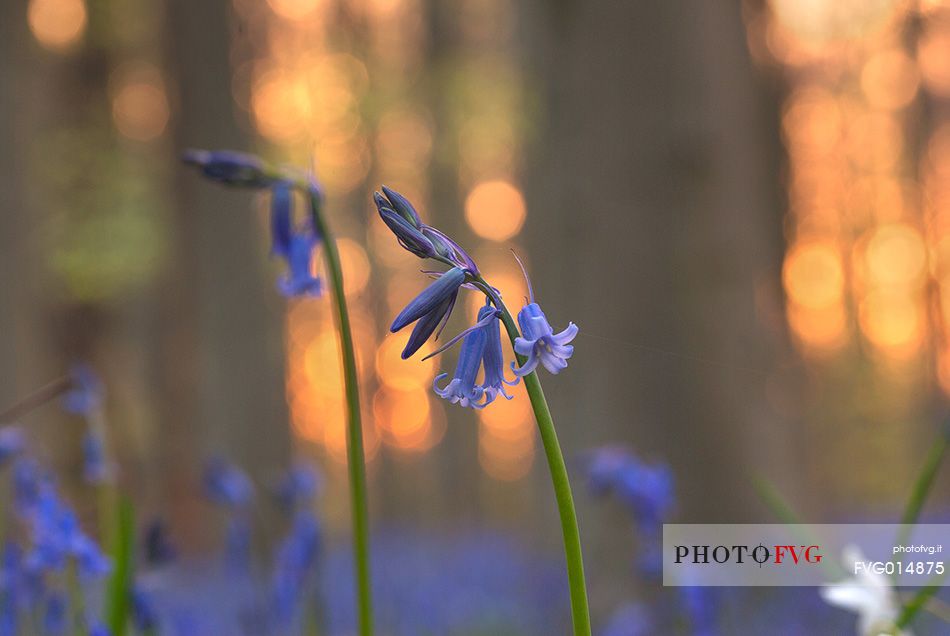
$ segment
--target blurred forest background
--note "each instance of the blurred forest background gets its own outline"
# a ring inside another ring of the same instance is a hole
[[[327,190],[330,219],[339,232],[363,375],[373,525],[441,532],[469,526],[500,528],[558,550],[557,515],[525,396],[475,414],[441,403],[428,387],[435,372],[455,360],[399,361],[404,335],[388,335],[389,320],[427,281],[376,217],[370,194],[382,182],[408,195],[428,220],[459,238],[514,306],[526,290],[509,250],[524,256],[541,302],[555,327],[574,321],[581,327],[570,369],[545,381],[563,444],[576,463],[590,447],[625,443],[646,457],[669,461],[675,471],[682,521],[770,521],[749,483],[749,475],[765,475],[812,521],[870,516],[893,520],[937,429],[950,380],[950,3],[934,0],[555,2],[499,0],[3,0],[0,11],[0,403],[5,405],[61,374],[75,359],[91,362],[107,380],[110,418],[126,483],[145,510],[169,517],[178,541],[199,548],[213,533],[200,501],[200,470],[206,457],[221,452],[267,482],[293,457],[316,458],[328,474],[323,513],[339,537],[347,532],[342,390],[329,304],[324,300],[284,301],[273,289],[275,265],[267,259],[265,199],[208,184],[178,164],[184,148],[235,148],[315,170]],[[578,503],[595,603],[615,603],[629,564],[615,556],[629,538],[625,519],[579,492]],[[51,462],[77,474],[79,429],[49,409],[28,417]],[[935,497],[946,506],[950,481],[943,475]]]

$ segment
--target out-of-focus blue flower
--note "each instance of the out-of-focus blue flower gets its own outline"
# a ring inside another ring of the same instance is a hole
[[[70,371],[71,389],[64,394],[62,401],[63,408],[73,414],[88,417],[101,407],[104,395],[102,384],[92,368],[85,364],[75,364]]]
[[[78,566],[78,572],[81,580],[93,580],[105,576],[110,570],[110,562],[104,555],[96,543],[86,535],[80,533],[73,539],[71,550]]]
[[[164,565],[175,559],[176,555],[176,551],[169,538],[166,526],[161,519],[154,519],[146,528],[143,541],[145,562],[150,566],[157,567]]]
[[[229,570],[235,573],[242,574],[248,573],[250,568],[251,530],[247,519],[242,514],[235,514],[228,521],[226,532],[225,549],[225,561]]]
[[[59,593],[51,593],[46,601],[43,617],[43,625],[44,633],[50,636],[58,636],[66,634],[67,620],[67,602],[64,596]]]
[[[26,441],[26,436],[22,429],[18,426],[8,426],[0,430],[0,467],[4,466],[15,457],[21,453],[25,447]]]
[[[109,563],[95,542],[82,532],[75,514],[59,497],[51,483],[45,482],[39,485],[35,506],[29,511],[27,518],[30,527],[32,547],[26,558],[27,566],[37,572],[62,570],[68,559],[75,559],[80,580],[87,581],[101,577],[109,571]]]
[[[13,636],[17,633],[18,621],[18,611],[21,599],[25,594],[20,578],[22,552],[18,545],[11,541],[7,541],[3,547],[2,560],[0,564],[0,636]]]
[[[278,485],[275,492],[277,500],[288,510],[293,510],[310,502],[316,495],[320,486],[318,474],[311,466],[299,464],[290,469]]]
[[[411,323],[418,321],[411,334],[407,344],[401,355],[403,359],[407,359],[421,347],[437,329],[447,321],[457,300],[459,289],[465,281],[467,275],[463,269],[456,267],[443,274],[407,305],[395,318],[390,328],[391,332],[395,333]]]
[[[148,633],[153,632],[159,628],[159,614],[150,596],[138,585],[133,585],[130,593],[132,609],[132,621],[138,631],[144,633]]]
[[[111,632],[104,624],[99,621],[94,621],[89,627],[89,636],[111,636]]]
[[[275,184],[271,190],[271,224],[272,254],[288,258],[291,250],[291,242],[293,235],[293,193],[292,184],[284,181]]]
[[[659,633],[657,624],[649,609],[641,603],[631,603],[623,606],[613,614],[605,628],[599,632],[600,636],[652,636]]]
[[[281,625],[287,625],[292,621],[298,605],[306,590],[315,566],[320,545],[320,528],[317,519],[309,512],[301,511],[296,514],[288,535],[278,549],[275,559],[272,590],[275,616]]]
[[[295,228],[293,218],[293,185],[286,181],[279,181],[272,187],[271,222],[272,254],[282,257],[287,262],[287,272],[278,281],[278,289],[284,295],[289,297],[316,296],[322,294],[322,281],[313,274],[313,255],[319,239],[310,222],[299,228]]]
[[[716,590],[697,586],[684,586],[677,588],[688,619],[693,636],[714,636],[720,632],[717,625],[718,619]]]
[[[98,484],[108,481],[112,475],[111,467],[106,457],[102,436],[94,428],[90,428],[84,436],[82,441],[83,461],[83,474],[86,481],[92,484]]]
[[[453,403],[458,403],[462,406],[479,409],[484,407],[488,402],[481,401],[485,394],[485,389],[476,383],[476,379],[482,360],[486,343],[486,334],[484,329],[477,328],[465,335],[462,344],[457,365],[453,377],[444,388],[439,388],[438,383],[449,374],[445,373],[437,375],[433,382],[433,388],[439,396]]]
[[[19,516],[26,517],[34,508],[38,501],[40,485],[43,479],[38,463],[34,459],[27,457],[20,457],[13,466],[13,485],[15,510]]]
[[[534,371],[540,362],[550,373],[556,374],[568,366],[566,361],[573,355],[573,346],[569,344],[577,335],[578,327],[571,322],[566,329],[559,333],[555,334],[545,315],[538,304],[532,301],[519,311],[518,320],[523,336],[516,338],[514,345],[515,352],[528,358],[520,368],[513,365],[515,374],[522,377]]]
[[[384,196],[377,192],[373,195],[380,217],[393,232],[403,247],[421,258],[433,258],[458,267],[474,275],[478,274],[478,267],[465,250],[449,237],[435,228],[424,224],[412,204],[403,195],[382,185]]]
[[[184,162],[199,167],[204,175],[208,178],[229,185],[256,188],[262,188],[270,186],[274,181],[274,177],[266,173],[263,162],[255,156],[249,154],[226,150],[213,151],[195,150],[187,150],[183,156]]]
[[[318,241],[313,232],[299,232],[290,238],[287,255],[286,255],[288,267],[286,274],[278,280],[278,287],[281,293],[287,297],[318,296],[322,293],[322,283],[319,277],[313,275],[313,254]]]
[[[204,475],[205,491],[210,500],[215,503],[231,509],[240,509],[248,505],[253,497],[254,491],[251,481],[241,470],[220,458],[215,458],[208,462]]]
[[[624,449],[616,447],[604,447],[593,452],[588,462],[588,473],[590,486],[593,492],[600,494],[612,493],[630,507],[641,531],[656,531],[666,519],[675,502],[673,476],[668,466],[661,464],[646,464]]]

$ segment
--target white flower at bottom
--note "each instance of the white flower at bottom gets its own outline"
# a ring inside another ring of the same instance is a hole
[[[895,624],[901,611],[901,605],[889,579],[885,575],[872,572],[863,567],[854,577],[822,587],[819,592],[823,600],[831,605],[854,612],[858,615],[857,632],[859,636],[913,636],[911,632],[906,630],[898,630]],[[854,572],[856,563],[866,560],[857,546],[847,546],[843,552],[843,560],[846,571]]]

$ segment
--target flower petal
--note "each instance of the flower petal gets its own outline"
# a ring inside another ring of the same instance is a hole
[[[434,309],[443,303],[456,292],[465,279],[465,272],[459,268],[453,268],[432,283],[396,316],[390,328],[390,332],[396,332]]]
[[[574,339],[578,333],[579,329],[572,321],[565,330],[552,336],[552,341],[558,345],[566,345],[574,340]]]
[[[523,377],[535,370],[539,362],[536,348],[532,348],[524,365],[519,368],[516,367],[516,363],[512,362],[511,366],[515,375],[519,377]]]

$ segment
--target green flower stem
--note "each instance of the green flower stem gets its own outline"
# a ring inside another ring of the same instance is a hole
[[[895,545],[905,545],[908,541],[913,529],[917,522],[927,497],[934,484],[936,476],[944,460],[950,443],[947,432],[942,431],[931,447],[911,494],[901,520],[901,529]],[[897,624],[901,628],[907,626],[913,619],[926,605],[928,601],[939,588],[941,584],[937,583],[925,587],[918,591],[909,601],[903,604],[903,608]],[[897,560],[903,564],[903,554]],[[895,575],[891,580],[897,580]]]
[[[898,541],[898,545],[905,544],[913,528],[917,522],[927,497],[934,483],[935,478],[946,454],[950,442],[946,434],[941,433],[932,445],[916,482],[910,498],[901,519],[902,528]]]
[[[574,636],[591,636],[590,617],[578,523],[567,469],[558,440],[553,420],[537,372],[532,372],[524,377],[524,382],[538,425],[556,497],[560,517],[570,590],[573,624]],[[488,295],[501,313],[501,319],[513,345],[516,338],[520,336],[517,325],[501,298],[480,275],[475,281],[482,291]],[[519,364],[524,364],[525,358],[516,354]]]
[[[321,236],[327,276],[336,310],[336,320],[341,346],[348,421],[347,442],[347,454],[352,511],[353,540],[358,602],[358,623],[360,636],[370,636],[373,632],[368,547],[368,523],[366,479],[357,370],[353,341],[344,292],[343,277],[337,246],[323,218],[319,194],[309,191],[309,196],[312,219],[315,231]]]

